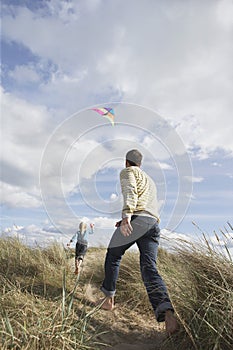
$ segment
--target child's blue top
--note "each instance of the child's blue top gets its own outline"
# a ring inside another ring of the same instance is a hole
[[[77,243],[86,244],[88,243],[88,236],[89,234],[93,234],[94,233],[94,229],[92,228],[85,230],[82,234],[80,230],[77,231],[71,239],[71,241],[76,241]]]

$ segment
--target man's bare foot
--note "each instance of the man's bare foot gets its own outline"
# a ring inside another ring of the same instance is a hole
[[[178,323],[176,318],[171,310],[167,310],[165,314],[165,320],[166,332],[170,335],[174,333],[178,330]]]
[[[111,311],[112,310],[114,309],[114,297],[106,297],[102,299],[96,303],[96,306],[100,306],[102,309]]]

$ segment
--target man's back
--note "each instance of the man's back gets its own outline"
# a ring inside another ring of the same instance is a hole
[[[157,190],[154,181],[142,170],[137,166],[130,166],[122,170],[120,174],[121,187],[124,200],[123,211],[123,218],[134,214],[137,215],[141,215],[154,216],[159,222],[158,207],[157,194]]]

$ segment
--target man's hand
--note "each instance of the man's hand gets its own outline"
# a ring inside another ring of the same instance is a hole
[[[115,227],[120,227],[121,223],[121,219],[120,221],[116,222]]]
[[[127,218],[122,219],[121,223],[120,228],[121,233],[126,237],[130,235],[132,233],[133,229],[130,223],[130,218],[129,218],[125,217]]]
[[[92,223],[90,223],[90,228],[93,229],[94,228],[94,224]]]

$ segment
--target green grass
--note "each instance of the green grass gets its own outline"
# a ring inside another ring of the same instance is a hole
[[[58,244],[54,244],[45,249],[39,247],[31,248],[26,246],[16,239],[2,238],[0,242],[0,313],[1,317],[0,330],[1,341],[0,348],[4,350],[13,349],[21,350],[52,349],[80,349],[105,349],[102,343],[109,344],[109,338],[105,337],[105,331],[110,333],[121,332],[114,323],[114,329],[105,313],[92,305],[84,293],[90,284],[94,290],[98,290],[103,278],[103,265],[105,253],[105,249],[89,248],[84,264],[86,264],[80,276],[75,277],[72,270],[73,266],[73,259],[69,252]],[[233,346],[233,264],[227,251],[216,251],[213,245],[209,244],[209,239],[203,234],[203,240],[197,244],[191,244],[181,240],[172,254],[164,250],[159,250],[158,268],[168,288],[180,325],[179,333],[164,340],[160,348],[166,350],[231,350]],[[123,257],[117,287],[116,303],[120,306],[118,310],[118,321],[124,320],[127,333],[131,323],[142,333],[147,337],[147,330],[157,326],[140,275],[138,253],[129,252]],[[220,233],[224,238],[225,232]]]

